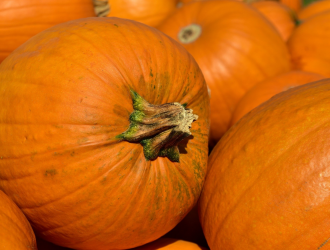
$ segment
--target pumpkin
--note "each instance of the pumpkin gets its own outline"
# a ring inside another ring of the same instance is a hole
[[[5,59],[0,66],[0,132],[0,186],[19,206],[31,222],[35,230],[41,238],[58,245],[76,249],[127,249],[148,243],[160,237],[172,229],[197,203],[204,181],[208,156],[209,100],[206,84],[201,71],[194,59],[183,47],[159,31],[146,25],[128,19],[91,17],[68,22],[53,27],[35,36]]]
[[[206,248],[198,246],[197,244],[191,242],[178,239],[168,238],[160,238],[160,239],[140,247],[134,248],[134,250],[206,250]]]
[[[297,13],[302,7],[302,0],[280,0],[280,2],[287,6],[295,12]]]
[[[318,14],[322,12],[330,10],[330,0],[319,0],[311,3],[305,7],[300,10],[297,14],[298,19],[301,21],[302,21],[310,17]]]
[[[330,44],[330,33],[328,32],[330,29],[330,11],[327,11],[311,17],[307,19],[296,28],[293,32],[288,42],[288,47],[291,55],[293,68],[294,69],[313,72],[323,75],[330,78],[330,52],[329,48]]]
[[[295,19],[293,11],[288,7],[280,2],[274,1],[255,1],[250,4],[255,8],[261,13],[273,24],[276,29],[280,34],[284,41],[287,41],[288,39],[295,27]]]
[[[177,0],[158,0],[156,1],[150,0],[93,0],[95,11],[98,17],[118,17],[123,18],[130,19],[141,22],[150,26],[155,27],[165,20],[176,8]]]
[[[0,1],[0,63],[15,49],[36,34],[50,27],[63,22],[80,18],[95,16],[93,5],[90,0],[33,0],[7,1],[9,0]]]
[[[243,2],[226,0],[220,1],[199,1],[184,5],[162,24],[158,29],[180,42],[194,57],[201,68],[211,93],[211,111],[210,145],[214,145],[228,129],[232,113],[237,103],[247,90],[257,83],[267,78],[286,71],[290,70],[289,56],[286,44],[272,25],[259,13]]]
[[[329,226],[330,220],[329,214],[330,202],[329,190],[330,182],[329,176],[330,128],[330,78],[292,88],[277,95],[251,111],[227,131],[210,155],[208,172],[199,204],[201,222],[207,242],[212,250],[224,249],[228,250],[251,249],[271,250],[276,249],[296,250],[307,249],[328,249],[330,230]]]
[[[235,123],[251,110],[269,99],[273,96],[283,91],[285,91],[291,88],[311,82],[323,79],[324,77],[318,74],[309,72],[299,71],[291,71],[271,78],[259,83],[250,89],[243,97],[239,102],[236,107],[231,120],[231,126]]]
[[[17,206],[4,192],[0,190],[0,222],[0,245],[2,249],[11,250],[37,250],[36,241],[34,233],[28,221],[22,212]]]

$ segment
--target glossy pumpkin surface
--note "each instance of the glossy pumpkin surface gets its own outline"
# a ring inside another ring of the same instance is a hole
[[[295,27],[295,25],[294,12],[288,7],[280,2],[272,1],[256,1],[251,3],[251,5],[255,8],[261,13],[273,24],[276,29],[280,34],[284,41],[287,41]]]
[[[266,101],[275,95],[279,93],[287,90],[291,88],[311,82],[323,79],[324,77],[318,74],[309,72],[299,71],[291,71],[271,78],[259,83],[250,89],[243,97],[239,102],[236,107],[232,117],[231,124],[232,125],[235,123],[254,108]]]
[[[330,29],[330,11],[326,11],[311,17],[307,19],[298,26],[293,32],[288,42],[288,47],[291,54],[292,62],[294,70],[295,69],[313,72],[318,73],[327,77],[330,77],[330,49],[329,51],[330,32],[328,32]]]
[[[156,0],[158,1],[148,0],[93,0],[95,7],[96,12],[98,16],[118,17],[123,18],[129,19],[141,22],[150,26],[155,27],[164,21],[176,8],[178,0]]]
[[[329,158],[330,144],[330,79],[325,79],[317,82],[310,83],[290,89],[277,95],[250,112],[232,127],[215,147],[210,156],[208,173],[200,200],[200,217],[204,232],[211,250],[225,249],[229,250],[258,249],[268,250],[279,249],[295,250],[308,249],[329,249],[330,221],[329,213],[330,203],[329,189],[330,183]]]
[[[28,221],[22,212],[17,206],[4,192],[0,190],[0,243],[1,249],[10,250],[37,250],[36,241],[34,233]]]
[[[220,1],[198,1],[184,5],[180,8],[158,28],[162,31],[178,41],[192,54],[201,68],[211,93],[211,120],[210,143],[214,145],[228,129],[231,116],[237,103],[247,90],[257,83],[267,78],[289,70],[289,55],[285,43],[273,26],[259,13],[247,4],[241,2],[228,0]]]
[[[161,238],[157,240],[146,245],[136,248],[133,249],[136,250],[206,250],[206,248],[198,246],[197,244],[187,241],[177,239],[169,238]]]
[[[0,187],[21,207],[40,237],[59,245],[76,249],[127,249],[147,243],[160,237],[174,227],[197,202],[204,180],[208,155],[209,101],[206,84],[201,71],[191,55],[182,47],[159,31],[137,22],[118,18],[85,18],[61,24],[38,34],[10,55],[0,66],[0,129],[1,133],[0,153]],[[185,105],[198,116],[198,120],[192,123],[190,136],[179,144],[180,162],[173,162],[166,157],[159,157],[154,160],[146,160],[141,144],[128,142],[117,137],[129,127],[134,104],[130,92],[133,88],[147,101],[155,105],[176,102]]]
[[[57,24],[71,20],[88,17],[95,16],[93,5],[91,0],[69,0],[71,1],[63,0],[17,0],[13,1],[9,0],[1,0],[0,5],[0,62],[4,60],[11,52],[30,38],[40,32]]]

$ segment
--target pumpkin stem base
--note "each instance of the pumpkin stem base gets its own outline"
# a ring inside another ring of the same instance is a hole
[[[172,161],[179,162],[179,150],[177,146],[180,141],[191,135],[190,129],[192,122],[198,119],[191,109],[187,109],[185,104],[181,104],[177,102],[163,104],[161,105],[153,105],[149,103],[134,91],[130,90],[133,101],[133,108],[134,110],[129,117],[130,123],[129,128],[121,134],[117,136],[117,138],[131,142],[139,142],[143,147],[144,154],[147,160],[155,160],[158,156],[167,157]]]

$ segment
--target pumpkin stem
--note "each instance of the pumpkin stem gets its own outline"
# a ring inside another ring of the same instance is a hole
[[[133,90],[130,90],[133,102],[133,108],[134,110],[129,117],[130,123],[129,127],[125,132],[115,137],[130,142],[139,142],[143,147],[144,154],[147,160],[155,160],[158,156],[167,157],[172,161],[179,162],[179,150],[177,146],[180,141],[191,135],[190,129],[192,122],[198,119],[198,116],[192,113],[192,109],[187,109],[185,104],[181,104],[177,102],[155,105],[149,103]]]
[[[96,16],[101,17],[106,17],[110,12],[111,8],[109,3],[108,0],[93,0],[94,10]]]
[[[178,40],[182,43],[186,44],[194,42],[200,36],[202,32],[202,29],[200,25],[196,24],[191,24],[181,29],[179,33],[178,34]]]

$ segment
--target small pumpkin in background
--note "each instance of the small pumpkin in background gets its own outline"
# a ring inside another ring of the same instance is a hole
[[[33,231],[30,224],[22,212],[18,207],[4,192],[0,190],[0,243],[1,249],[8,250],[37,250],[36,239]]]
[[[197,245],[197,244],[179,239],[169,238],[161,238],[159,239],[143,246],[132,249],[133,250],[207,250],[207,248],[202,247]]]
[[[268,1],[254,1],[250,3],[250,4],[266,17],[274,26],[277,29],[284,41],[287,41],[295,27],[295,15],[293,11],[288,7],[282,3],[280,2],[274,1],[270,1],[266,0]]]
[[[161,23],[176,9],[177,4],[177,0],[119,0],[93,0],[96,15],[100,17],[117,17],[134,20],[148,25],[154,27],[158,26]]]
[[[256,108],[246,115],[228,130],[210,154],[208,172],[199,203],[201,224],[210,249],[215,250],[225,249],[230,250],[257,249],[268,250],[281,249],[290,250],[313,249],[329,249],[330,221],[330,197],[329,193],[330,181],[330,104],[330,79],[325,79],[305,84],[280,93]]]
[[[33,36],[42,31],[57,24],[76,19],[95,16],[92,0],[27,0],[13,1],[4,0],[0,2],[0,63],[14,50]]]
[[[294,87],[326,78],[315,73],[300,71],[289,71],[291,72],[284,73],[268,79],[264,81],[259,83],[250,89],[243,97],[238,103],[233,114],[231,121],[231,125],[235,124],[235,123],[254,108],[258,106],[280,92],[282,92]]]
[[[247,4],[242,2],[226,0],[220,1],[214,0],[212,1],[197,1],[184,5],[162,23],[158,29],[176,40],[186,48],[194,57],[202,70],[211,94],[211,112],[210,146],[214,145],[228,129],[232,113],[239,99],[255,84],[265,79],[290,70],[289,54],[285,43],[273,26],[259,13]]]
[[[313,72],[323,75],[326,77],[330,77],[330,31],[330,11],[326,11],[318,14],[307,19],[299,25],[297,27],[293,32],[287,44],[291,55],[292,65],[293,69],[306,71]]]
[[[209,121],[209,98],[204,77],[196,61],[185,49],[172,39],[156,29],[132,20],[110,17],[106,18],[96,17],[75,20],[58,25],[41,32],[16,50],[0,65],[0,123],[2,128],[0,138],[0,186],[19,206],[31,222],[38,236],[54,244],[75,249],[126,249],[136,247],[158,239],[176,226],[195,205],[200,195],[207,169]]]
[[[297,14],[299,21],[303,21],[310,17],[326,11],[329,11],[330,9],[330,0],[317,0],[319,1],[314,1],[305,7],[300,10]]]

